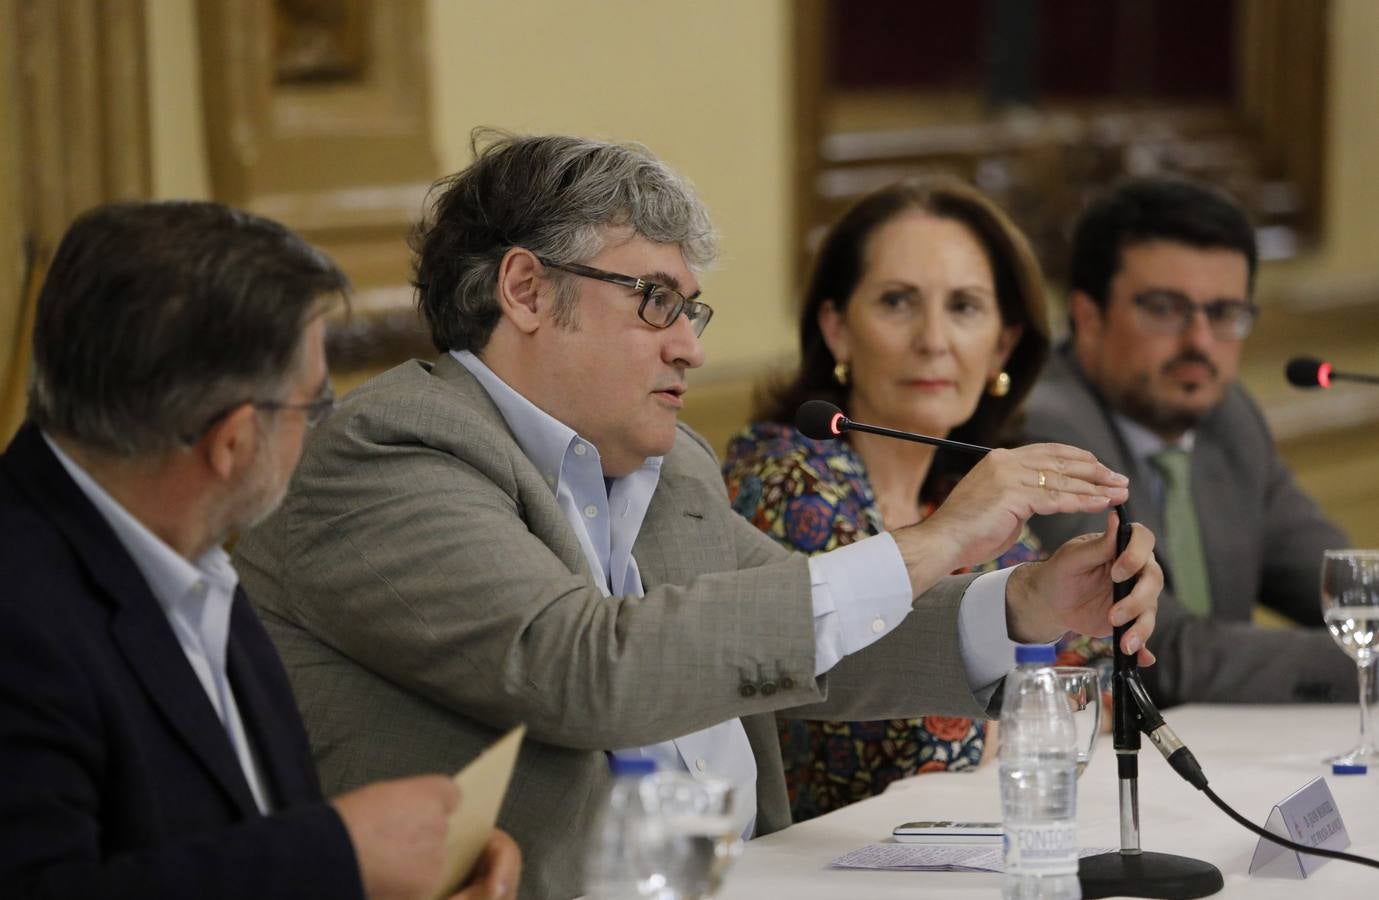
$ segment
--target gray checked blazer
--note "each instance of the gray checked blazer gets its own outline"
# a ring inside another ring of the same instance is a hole
[[[633,550],[647,591],[644,597],[604,598],[549,486],[522,452],[480,384],[447,354],[434,364],[411,361],[374,379],[347,397],[340,411],[312,433],[282,508],[238,543],[236,565],[288,669],[328,794],[396,775],[456,771],[513,724],[525,722],[529,733],[499,818],[526,853],[523,898],[566,898],[580,893],[587,830],[608,782],[605,748],[650,745],[737,717],[743,720],[758,765],[758,835],[790,824],[774,714],[857,720],[936,714],[983,716],[993,704],[991,688],[976,697],[966,684],[958,637],[958,607],[971,576],[948,578],[916,600],[913,612],[893,632],[816,680],[809,569],[805,557],[786,552],[731,510],[712,450],[682,425]]]
[[[1359,695],[1355,667],[1320,626],[1320,563],[1323,549],[1349,546],[1345,536],[1298,486],[1279,455],[1259,409],[1239,385],[1233,385],[1219,406],[1196,428],[1191,464],[1192,487],[1206,558],[1213,605],[1209,618],[1188,613],[1172,594],[1173,564],[1162,543],[1155,550],[1166,576],[1155,631],[1148,644],[1160,661],[1141,673],[1159,702],[1283,702],[1354,699]],[[1079,368],[1067,345],[1053,355],[1026,405],[1026,438],[1031,441],[1056,441],[1088,449],[1105,464],[1131,478],[1127,515],[1162,535],[1162,511],[1145,492],[1149,474],[1134,460],[1106,407]],[[1057,547],[1071,536],[1102,528],[1098,517],[1069,515],[1033,517],[1029,525],[1046,547]],[[1263,604],[1311,628],[1294,630],[1265,630],[1249,624],[1255,604]]]

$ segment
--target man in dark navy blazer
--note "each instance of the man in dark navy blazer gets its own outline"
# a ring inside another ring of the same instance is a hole
[[[220,547],[227,535],[266,514],[281,498],[309,427],[334,406],[325,365],[322,314],[348,287],[336,266],[282,226],[210,203],[113,204],[82,215],[64,237],[38,300],[29,418],[0,459],[0,897],[167,898],[430,897],[439,886],[448,815],[462,801],[448,777],[426,776],[376,784],[325,802],[286,676]],[[498,832],[460,898],[515,896],[520,858],[510,839]]]

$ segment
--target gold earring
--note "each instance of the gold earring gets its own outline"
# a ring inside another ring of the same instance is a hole
[[[988,394],[993,397],[1003,397],[1009,394],[1011,387],[1011,378],[1007,372],[1001,371],[993,380],[988,388]]]
[[[847,386],[849,379],[849,364],[845,362],[838,362],[833,369],[833,375],[838,384],[842,386]]]

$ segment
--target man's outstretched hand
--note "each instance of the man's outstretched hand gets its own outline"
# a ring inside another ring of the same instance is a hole
[[[1152,665],[1156,657],[1144,646],[1154,627],[1163,574],[1153,554],[1154,536],[1147,528],[1135,523],[1127,550],[1116,558],[1116,533],[1119,522],[1118,514],[1111,512],[1104,533],[1084,535],[1070,539],[1047,560],[1018,567],[1007,584],[1007,624],[1011,639],[1026,643],[1054,642],[1069,630],[1098,637],[1110,634],[1113,627],[1135,620],[1122,636],[1121,650],[1136,657],[1140,666]],[[1138,576],[1138,580],[1128,597],[1114,604],[1111,585]]]

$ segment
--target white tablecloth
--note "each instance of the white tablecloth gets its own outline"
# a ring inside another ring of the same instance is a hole
[[[830,860],[869,843],[890,841],[891,828],[902,822],[926,819],[1000,820],[997,766],[991,761],[973,773],[928,774],[897,783],[885,794],[748,843],[720,896],[725,900],[772,898],[835,900],[999,895],[999,874],[843,870],[828,868]],[[1170,709],[1165,718],[1199,759],[1215,792],[1246,817],[1263,826],[1272,806],[1317,775],[1326,775],[1351,838],[1350,852],[1379,858],[1379,771],[1363,776],[1332,776],[1320,758],[1352,746],[1358,732],[1358,709],[1351,705],[1285,706],[1198,706]],[[1379,898],[1379,870],[1332,859],[1305,881],[1247,875],[1257,838],[1227,818],[1205,796],[1180,779],[1146,740],[1140,755],[1140,809],[1142,849],[1196,857],[1218,866],[1225,879],[1225,889],[1215,896],[1250,898]],[[1101,735],[1091,763],[1079,784],[1078,826],[1083,846],[1118,847],[1119,824],[1115,762],[1109,735]]]

